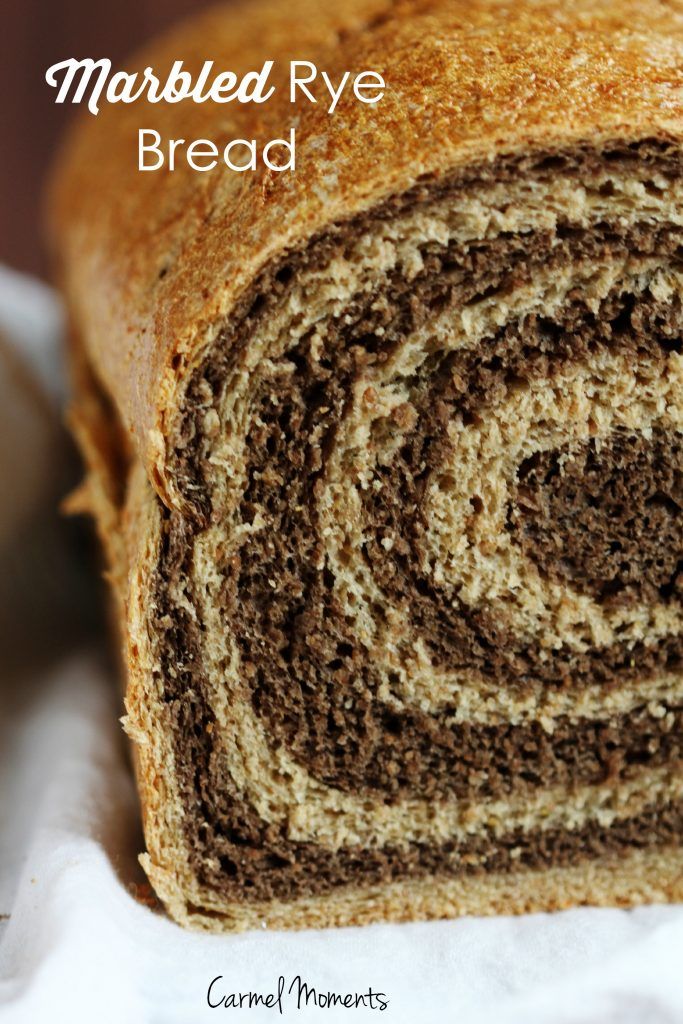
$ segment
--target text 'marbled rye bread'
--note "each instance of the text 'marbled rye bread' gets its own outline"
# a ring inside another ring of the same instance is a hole
[[[683,11],[679,2],[368,0],[290,0],[226,6],[190,20],[132,63],[162,71],[181,58],[195,73],[205,59],[243,74],[273,59],[276,94],[264,104],[116,104],[84,117],[64,148],[51,192],[51,231],[73,328],[74,424],[89,469],[81,499],[96,515],[117,596],[127,671],[127,731],[133,740],[147,846],[143,865],[174,918],[203,928],[292,927],[682,899],[683,521]],[[296,171],[196,172],[180,161],[174,172],[137,171],[137,131],[153,127],[165,138],[282,138],[296,124]],[[387,81],[383,100],[370,106],[345,95],[331,116],[323,102],[290,104],[284,77],[291,59],[312,61],[337,81],[344,71],[377,70]]]

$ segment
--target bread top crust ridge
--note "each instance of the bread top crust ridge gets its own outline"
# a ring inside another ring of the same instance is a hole
[[[51,238],[76,329],[99,382],[114,401],[155,489],[167,506],[188,510],[174,479],[173,456],[187,382],[254,279],[265,266],[326,229],[420,183],[432,183],[464,167],[513,155],[588,144],[597,147],[649,138],[679,143],[683,134],[683,6],[678,0],[628,1],[616,5],[608,0],[523,0],[513,5],[496,0],[349,1],[321,6],[316,0],[264,1],[245,6],[218,7],[180,26],[131,60],[128,71],[151,65],[159,75],[181,58],[195,74],[205,59],[241,73],[274,59],[275,95],[265,104],[105,104],[96,118],[86,113],[70,135],[55,168],[49,201]],[[236,137],[255,138],[261,145],[297,124],[297,171],[278,174],[263,168],[241,174],[224,169],[200,174],[181,164],[173,173],[137,171],[137,129],[154,126],[163,137],[210,138],[221,145]],[[382,102],[372,107],[344,97],[331,117],[322,102],[290,104],[285,78],[289,59],[311,60],[337,80],[344,71],[378,70],[388,85]]]

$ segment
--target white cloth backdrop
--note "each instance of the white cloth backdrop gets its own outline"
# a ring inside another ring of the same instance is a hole
[[[232,992],[275,993],[281,975],[287,988],[298,975],[318,992],[383,992],[388,1001],[387,1009],[297,1007],[296,990],[282,998],[282,1018],[293,1020],[420,1022],[552,1024],[672,1024],[683,1020],[683,907],[643,908],[633,911],[581,909],[558,914],[297,933],[258,932],[224,938],[186,933],[133,898],[134,887],[143,881],[135,858],[141,847],[135,794],[118,719],[121,709],[115,684],[98,651],[76,651],[16,682],[3,678],[0,654],[0,876],[0,1020],[10,1022],[174,1024],[229,1017],[258,1022],[279,1020],[279,1008],[210,1009],[206,996],[211,980],[223,976],[212,990],[213,1001]],[[0,324],[25,350],[43,381],[54,387],[59,313],[50,292],[3,270],[0,274]]]

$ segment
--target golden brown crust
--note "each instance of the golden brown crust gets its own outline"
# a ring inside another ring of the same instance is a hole
[[[426,176],[439,177],[462,165],[537,148],[653,137],[680,139],[683,132],[682,66],[683,10],[678,0],[629,1],[575,0],[568,2],[477,0],[470,2],[347,0],[343,4],[321,5],[316,0],[268,1],[214,9],[170,34],[132,61],[131,68],[150,64],[160,73],[178,58],[195,71],[206,58],[239,72],[273,59],[281,76],[289,59],[310,59],[337,79],[343,70],[378,69],[387,79],[386,97],[375,107],[343,100],[332,117],[321,103],[292,106],[283,85],[265,105],[115,105],[83,118],[62,154],[52,188],[51,215],[53,241],[73,316],[101,382],[114,399],[156,489],[168,504],[180,503],[168,466],[183,386],[205,347],[259,269],[270,259],[334,221],[346,218]],[[155,126],[163,137],[255,138],[261,142],[284,135],[297,115],[297,172],[198,173],[182,165],[171,174],[137,171],[137,128]]]

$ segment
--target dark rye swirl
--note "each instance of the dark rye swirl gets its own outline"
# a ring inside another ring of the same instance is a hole
[[[57,248],[76,335],[74,424],[91,471],[81,496],[98,518],[119,600],[129,669],[127,730],[134,741],[148,851],[142,860],[157,891],[177,920],[208,929],[308,925],[674,899],[683,897],[683,162],[681,158],[681,17],[677,4],[619,7],[598,3],[344,3],[326,14],[297,2],[217,11],[185,26],[139,59],[140,65],[208,59],[245,71],[267,59],[308,59],[327,69],[381,69],[388,92],[376,109],[342,102],[337,120],[311,106],[298,111],[296,175],[177,172],[155,181],[130,169],[132,131],[149,113],[115,107],[75,133],[58,171],[53,202]],[[274,137],[290,123],[291,109],[276,97],[259,112],[160,106],[154,114],[163,134]],[[91,166],[106,138],[108,158]]]

